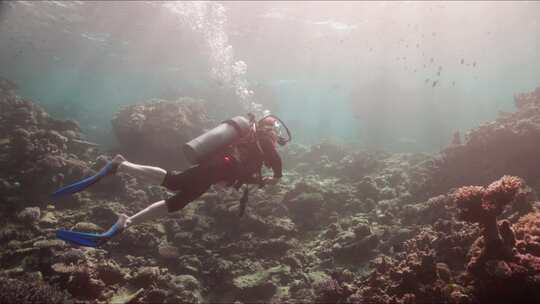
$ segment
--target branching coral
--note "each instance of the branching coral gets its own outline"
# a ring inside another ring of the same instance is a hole
[[[490,255],[499,254],[499,249],[504,248],[505,243],[510,244],[513,240],[504,240],[497,224],[497,218],[503,211],[506,206],[517,199],[523,192],[525,185],[522,179],[512,176],[503,176],[502,178],[492,183],[488,187],[474,186],[468,186],[457,189],[453,195],[455,202],[459,209],[459,217],[466,221],[479,223],[483,228],[483,233],[486,245],[486,254]],[[511,236],[506,232],[505,235]],[[506,228],[505,232],[509,231]]]
[[[535,213],[530,213],[522,217],[517,223],[513,225],[513,229],[518,240],[516,246],[520,253],[530,253],[540,257],[540,212],[533,212]]]
[[[529,189],[520,178],[509,176],[505,176],[486,187],[471,186],[459,188],[454,194],[454,198],[459,210],[459,217],[467,221],[479,223],[483,229],[483,238],[478,238],[472,245],[469,251],[470,258],[467,268],[474,278],[474,293],[480,302],[493,303],[504,303],[510,300],[517,302],[537,302],[540,297],[540,292],[538,292],[540,267],[540,244],[538,236],[540,224],[540,217],[537,212],[529,214],[521,218],[513,227],[507,219],[497,222],[497,218],[510,203],[520,203],[524,201],[522,196],[527,195]]]

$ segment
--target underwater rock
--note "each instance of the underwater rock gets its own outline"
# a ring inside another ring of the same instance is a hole
[[[168,259],[174,259],[179,257],[179,252],[178,248],[173,246],[167,245],[160,245],[158,248],[159,255],[163,258]]]
[[[34,247],[42,249],[51,248],[60,248],[65,247],[65,242],[60,240],[55,240],[46,240],[38,241],[33,244]]]
[[[71,172],[71,164],[80,160],[73,158],[76,151],[70,150],[69,142],[73,139],[80,139],[80,129],[77,122],[57,120],[51,117],[40,107],[29,100],[23,99],[12,90],[0,90],[0,138],[2,138],[2,150],[8,154],[0,159],[0,164],[4,170],[0,173],[0,177],[13,182],[13,177],[17,175],[17,181],[26,197],[30,199],[36,199],[43,198],[59,185],[63,178],[79,177],[80,172]]]
[[[254,273],[241,276],[234,278],[233,285],[239,298],[244,301],[260,301],[271,297],[277,292],[277,286],[271,279],[272,275],[289,271],[288,267],[284,266],[277,266],[272,268]]]
[[[106,287],[104,282],[94,277],[95,273],[93,269],[87,265],[67,265],[62,263],[52,264],[51,268],[57,273],[60,274],[64,277],[64,285],[67,290],[73,297],[87,299],[94,299],[101,296]]]
[[[34,224],[35,223],[40,219],[41,213],[40,208],[38,207],[27,207],[19,213],[17,214],[17,218],[22,222],[30,224]]]
[[[98,278],[108,285],[111,285],[123,282],[126,276],[126,272],[114,261],[104,261],[106,262],[101,262],[97,265],[96,269]]]
[[[93,206],[90,211],[90,216],[91,222],[100,227],[106,227],[111,224],[115,222],[118,218],[118,217],[117,213],[109,206],[105,206],[100,205],[96,206]]]
[[[118,241],[120,246],[124,246],[127,248],[131,248],[131,250],[144,251],[149,250],[149,248],[156,248],[159,244],[161,235],[159,235],[157,231],[151,227],[147,226],[135,226],[123,232],[116,240]]]
[[[202,303],[201,286],[199,281],[194,277],[190,275],[179,275],[177,276],[173,276],[168,279],[168,285],[169,289],[175,294],[175,298],[176,302],[189,303]]]
[[[113,130],[119,142],[123,154],[130,160],[141,163],[157,165],[162,167],[180,169],[185,168],[188,164],[181,151],[184,143],[202,134],[206,128],[213,127],[208,117],[205,104],[201,101],[185,97],[175,101],[153,99],[141,104],[128,106],[116,113],[112,121]]]
[[[536,156],[540,155],[540,144],[538,140],[540,133],[540,86],[533,91],[515,95],[514,100],[518,111],[498,116],[496,120],[482,125],[468,132],[465,137],[465,141],[460,145],[452,145],[442,150],[439,156],[435,158],[431,170],[429,181],[422,190],[430,195],[445,193],[449,188],[466,185],[485,184],[503,175],[512,175],[519,176],[528,181],[534,181],[533,188],[537,188],[536,182],[540,179],[539,170],[529,170],[540,166],[540,159]]]
[[[378,200],[379,198],[379,190],[376,184],[372,178],[368,177],[365,177],[360,180],[360,182],[355,183],[356,189],[361,199],[369,199]]]
[[[340,303],[345,302],[350,295],[354,293],[354,288],[347,284],[340,284],[336,279],[332,278],[328,278],[328,279],[318,282],[314,287],[316,298],[315,302],[320,303]]]
[[[169,293],[167,290],[157,288],[153,288],[147,293],[146,293],[145,297],[142,299],[143,303],[163,303],[167,297]]]
[[[59,303],[65,303],[71,300],[68,294],[57,287],[50,285],[46,282],[27,279],[12,279],[0,277],[0,303],[52,303],[50,304]]]
[[[176,259],[171,259],[170,262],[174,266],[169,266],[169,269],[173,269],[177,271],[177,273],[187,274],[192,275],[198,277],[201,275],[201,272],[204,268],[202,263],[200,259],[195,255],[183,255]]]
[[[319,220],[324,216],[323,211],[323,207],[325,202],[322,194],[317,192],[313,192],[309,193],[302,193],[298,195],[292,199],[284,202],[288,208],[291,213],[293,221],[298,225],[305,229],[316,228],[318,224],[321,224]]]
[[[44,228],[51,228],[55,227],[58,223],[58,219],[54,214],[54,213],[49,211],[45,211],[43,215],[39,221],[39,225]]]
[[[160,271],[158,267],[140,267],[133,276],[129,283],[131,283],[138,287],[145,288],[143,287],[149,286],[153,284],[157,281],[160,276]]]
[[[145,289],[141,288],[135,291],[132,291],[128,289],[124,288],[123,288],[114,294],[114,295],[109,301],[109,303],[120,304],[126,304],[130,303],[136,299],[144,290]]]
[[[334,258],[345,261],[357,261],[355,262],[366,260],[375,249],[376,249],[380,242],[379,237],[376,235],[371,234],[363,237],[359,237],[353,233],[348,232],[344,232],[336,238],[335,242],[332,247],[332,250]]]
[[[265,240],[261,240],[260,242],[257,242],[256,252],[258,256],[267,257],[275,257],[284,256],[289,249],[294,248],[296,244],[294,240],[287,240],[286,237],[281,237],[279,238],[273,238]]]
[[[84,232],[98,233],[103,231],[103,229],[97,225],[93,223],[87,222],[80,222],[76,224],[75,225],[71,230]]]

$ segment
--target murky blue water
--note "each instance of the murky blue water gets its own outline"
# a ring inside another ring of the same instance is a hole
[[[0,17],[0,57],[1,75],[19,84],[21,94],[38,102],[54,115],[78,119],[91,140],[111,143],[110,119],[121,106],[154,98],[174,99],[179,96],[205,97],[209,102],[229,105],[230,113],[213,113],[224,116],[258,107],[269,108],[288,122],[299,142],[312,143],[323,140],[398,151],[434,151],[447,144],[454,131],[468,129],[495,118],[498,112],[513,109],[513,94],[531,90],[540,84],[540,3],[536,2],[440,2],[293,3],[285,2],[242,3],[234,2],[26,2],[2,2]]]

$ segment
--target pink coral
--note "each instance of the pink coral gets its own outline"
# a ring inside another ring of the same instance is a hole
[[[521,178],[506,175],[486,187],[476,186],[467,186],[457,189],[453,196],[456,203],[460,210],[460,217],[464,220],[472,222],[482,222],[486,217],[493,216],[498,216],[503,210],[506,205],[513,201],[520,192],[520,189],[524,188],[524,184]]]
[[[520,218],[517,223],[514,224],[512,228],[515,232],[517,237],[521,239],[525,239],[525,235],[528,235],[536,237],[540,237],[540,212],[534,212],[526,215]]]
[[[459,208],[460,213],[459,216],[464,220],[472,222],[478,221],[481,217],[484,210],[482,205],[482,201],[484,196],[485,191],[483,187],[479,186],[465,186],[457,189],[453,196],[456,203]]]
[[[504,207],[515,200],[525,187],[524,183],[521,178],[506,175],[486,187],[474,186],[468,186],[457,189],[453,195],[455,202],[459,209],[459,216],[464,220],[471,222],[477,222],[482,225],[488,251],[496,250],[503,245],[503,240],[498,229],[496,217],[502,213]],[[510,239],[508,243],[513,243]]]
[[[495,216],[499,215],[503,210],[504,206],[513,201],[516,197],[516,195],[520,193],[520,189],[524,189],[524,185],[523,180],[517,177],[505,175],[500,179],[490,184],[486,189],[484,195],[483,206],[486,211],[494,213]]]

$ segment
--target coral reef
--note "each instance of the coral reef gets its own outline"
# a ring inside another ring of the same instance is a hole
[[[466,133],[463,143],[456,143],[443,150],[440,155],[432,160],[433,168],[429,174],[430,184],[423,190],[430,195],[446,192],[450,188],[466,185],[485,184],[503,175],[510,175],[519,176],[528,181],[529,185],[535,189],[540,185],[540,172],[530,169],[539,167],[540,163],[538,156],[540,152],[540,144],[537,139],[540,133],[540,86],[533,91],[515,95],[514,101],[518,111],[510,113],[502,113],[497,120],[482,125]]]
[[[0,78],[0,165],[5,169],[0,175],[0,213],[5,221],[0,232],[0,302],[183,303],[219,302],[236,303],[479,303],[540,302],[540,203],[535,202],[535,191],[540,184],[533,167],[537,141],[525,142],[534,138],[540,95],[540,90],[516,97],[518,111],[470,132],[463,142],[456,140],[438,156],[423,154],[393,154],[377,151],[363,151],[326,142],[308,147],[293,143],[283,150],[284,174],[281,183],[252,192],[244,216],[238,217],[240,193],[233,190],[213,189],[181,211],[159,220],[132,227],[99,249],[76,248],[54,238],[55,229],[64,228],[100,233],[112,224],[120,213],[132,214],[150,203],[167,197],[169,193],[158,186],[149,186],[127,175],[105,178],[87,191],[53,202],[46,197],[52,189],[98,170],[112,155],[100,155],[95,146],[88,145],[74,122],[53,119],[35,104],[16,95],[16,85]],[[125,108],[118,113],[113,122],[120,146],[130,160],[176,168],[186,165],[180,153],[180,145],[212,126],[203,104],[186,98],[175,102],[155,100]]]
[[[120,145],[122,153],[132,160],[145,163],[178,169],[185,168],[188,164],[182,153],[182,145],[192,139],[203,133],[205,129],[211,127],[212,123],[207,116],[207,112],[203,102],[185,97],[175,101],[170,101],[155,99],[139,104],[125,107],[116,114],[112,121],[113,130]]]
[[[51,117],[40,107],[32,102],[15,94],[15,87],[6,80],[0,79],[0,166],[2,170],[0,174],[0,191],[5,199],[13,199],[22,196],[29,200],[41,200],[65,179],[76,179],[87,173],[88,167],[82,159],[87,158],[95,147],[86,143],[82,137],[78,124],[71,120],[58,120]]]
[[[502,212],[505,206],[517,199],[525,185],[521,179],[513,176],[503,176],[502,178],[492,183],[487,187],[473,186],[469,186],[458,188],[454,194],[454,198],[459,210],[459,218],[466,221],[480,223],[483,229],[483,235],[486,246],[485,254],[489,256],[494,256],[498,255],[501,248],[507,248],[511,249],[515,244],[515,239],[512,234],[508,239],[503,239],[504,234],[501,235],[497,223],[497,218]],[[506,221],[501,224],[508,231],[509,223]]]

